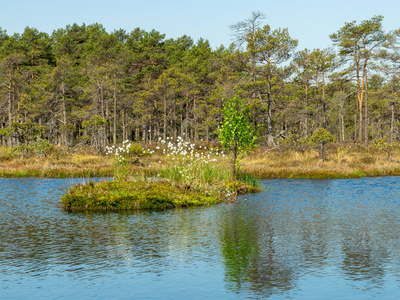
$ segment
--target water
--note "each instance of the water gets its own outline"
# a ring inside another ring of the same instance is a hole
[[[400,289],[400,177],[343,180],[266,180],[262,182],[265,188],[262,193],[240,197],[236,203],[197,208],[123,213],[71,213],[63,211],[59,203],[60,196],[73,184],[83,180],[65,179],[0,179],[0,299],[106,298],[121,299],[347,299],[397,299]]]

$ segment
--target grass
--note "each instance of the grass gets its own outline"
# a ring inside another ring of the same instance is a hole
[[[177,207],[184,207],[215,204],[219,202],[219,198],[198,193],[178,186],[166,180],[160,181],[107,181],[99,183],[90,182],[84,185],[80,184],[72,188],[62,197],[61,202],[66,210],[123,210],[146,209],[163,209]]]

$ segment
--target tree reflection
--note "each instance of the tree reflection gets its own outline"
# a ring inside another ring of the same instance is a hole
[[[323,181],[318,188],[320,198],[313,195],[317,190],[308,189],[288,196],[283,192],[274,198],[273,190],[267,194],[255,196],[253,203],[238,202],[232,205],[223,216],[220,238],[223,258],[225,266],[225,278],[228,289],[236,293],[251,293],[265,297],[288,292],[297,288],[301,278],[332,278],[332,281],[345,279],[349,287],[365,290],[384,289],[387,275],[395,276],[400,270],[400,228],[397,213],[400,207],[393,208],[377,203],[379,199],[368,202],[363,198],[358,201],[331,197],[329,193],[337,194],[336,188],[322,190]]]
[[[377,218],[371,218],[365,215],[356,220],[350,218],[350,222],[342,225],[347,235],[342,240],[342,250],[343,258],[341,268],[347,278],[354,281],[366,281],[365,288],[366,289],[384,286],[384,279],[386,272],[385,268],[389,254],[387,248],[387,242],[381,240],[384,234],[377,234],[382,228]]]
[[[231,206],[228,212],[224,215],[224,219],[221,223],[223,227],[221,231],[221,248],[225,265],[225,279],[227,283],[227,288],[236,293],[246,292],[250,290],[257,294],[264,296],[280,293],[286,290],[293,288],[295,277],[294,269],[282,254],[275,239],[275,229],[268,219],[260,219],[250,211],[236,206]]]

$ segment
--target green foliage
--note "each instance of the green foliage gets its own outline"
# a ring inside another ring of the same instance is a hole
[[[43,139],[39,137],[37,137],[37,139],[26,144],[22,144],[14,148],[15,152],[23,154],[25,157],[29,155],[44,156],[46,156],[48,152],[51,152],[54,148],[54,146],[48,142],[48,140]]]
[[[256,147],[258,138],[258,134],[256,129],[250,121],[250,116],[248,108],[245,105],[244,101],[239,99],[238,96],[230,99],[225,99],[223,110],[223,121],[221,124],[219,131],[219,139],[221,144],[224,148],[227,151],[231,154],[232,162],[232,171],[233,179],[236,178],[237,163],[245,156],[246,152]]]
[[[30,121],[23,123],[18,123],[16,122],[12,123],[10,128],[0,129],[0,136],[4,136],[6,138],[10,137],[14,138],[19,142],[13,151],[21,154],[24,156],[33,155],[41,156],[45,156],[47,152],[52,150],[54,146],[50,144],[48,140],[44,139],[43,136],[45,131],[45,127],[34,123]]]
[[[85,129],[90,129],[99,127],[99,126],[108,124],[107,120],[102,118],[101,116],[95,115],[88,120],[84,120],[82,123],[82,128]]]
[[[323,128],[319,128],[309,139],[309,143],[313,146],[318,148],[319,149],[320,157],[323,161],[324,160],[326,159],[325,152],[325,148],[326,144],[332,143],[336,140],[335,139],[327,130]]]
[[[130,153],[135,156],[140,157],[146,155],[146,153],[147,153],[139,143],[131,143],[131,146],[129,148],[129,153]]]
[[[323,128],[319,128],[318,130],[314,132],[314,134],[310,137],[309,141],[311,145],[316,146],[314,145],[326,144],[335,142],[335,138],[325,129]]]
[[[309,139],[306,137],[300,137],[302,136],[298,133],[293,133],[286,137],[283,142],[286,145],[290,148],[294,149],[298,151],[303,152],[309,147]]]
[[[375,141],[374,142],[374,146],[375,148],[384,152],[387,154],[387,160],[390,160],[391,154],[392,153],[394,149],[394,145],[389,142],[387,138],[381,138]]]
[[[0,129],[0,136],[7,138],[12,134],[12,132],[11,128],[2,128],[4,129]]]

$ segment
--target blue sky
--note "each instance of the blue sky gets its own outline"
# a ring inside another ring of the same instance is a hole
[[[299,40],[298,50],[306,48],[323,48],[331,45],[329,34],[334,33],[347,22],[354,20],[358,21],[369,19],[375,15],[384,15],[383,25],[386,31],[400,28],[400,2],[393,0],[338,0],[334,1],[322,0],[236,0],[224,1],[212,0],[192,1],[174,0],[170,1],[152,0],[137,1],[119,0],[29,0],[0,0],[0,26],[10,34],[17,32],[22,33],[26,25],[50,33],[55,29],[61,28],[74,23],[82,24],[101,23],[109,31],[122,28],[129,32],[137,27],[147,30],[155,29],[166,34],[166,38],[175,38],[186,34],[196,40],[202,37],[209,40],[214,49],[222,44],[228,46],[231,42],[229,25],[250,17],[252,11],[259,11],[265,13],[266,17],[265,22],[273,28],[288,28],[291,36]]]

